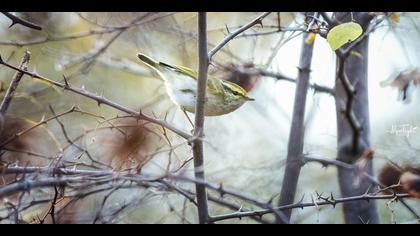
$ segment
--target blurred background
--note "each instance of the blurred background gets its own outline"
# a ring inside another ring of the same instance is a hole
[[[197,13],[31,13],[18,13],[18,15],[43,27],[43,31],[35,31],[18,25],[8,28],[11,20],[0,14],[0,53],[3,59],[14,65],[18,65],[26,49],[32,53],[29,69],[53,80],[63,81],[63,74],[72,85],[103,96],[118,103],[149,115],[163,119],[189,133],[192,128],[182,111],[171,102],[162,83],[153,72],[135,57],[139,51],[165,62],[198,69],[197,44]],[[191,150],[185,141],[169,131],[163,137],[161,127],[124,117],[121,112],[25,76],[11,105],[4,129],[21,129],[52,115],[67,111],[74,105],[91,114],[72,113],[59,118],[65,129],[55,120],[25,136],[11,147],[21,151],[5,153],[1,161],[41,165],[46,163],[45,157],[53,157],[62,151],[65,159],[90,163],[92,158],[118,169],[141,166],[142,172],[155,176],[162,175],[167,169],[184,172],[192,176]],[[205,118],[205,151],[206,177],[208,181],[221,184],[227,188],[252,195],[264,201],[277,201],[282,182],[296,84],[266,76],[245,76],[250,95],[257,100],[245,104],[235,112],[222,116]],[[419,13],[398,13],[398,21],[386,21],[369,38],[369,87],[371,134],[372,147],[375,151],[374,165],[377,172],[387,160],[403,165],[420,164],[420,130],[407,137],[390,133],[393,126],[407,124],[415,127],[420,126],[419,89],[414,86],[408,87],[408,98],[403,101],[399,98],[399,90],[391,86],[381,86],[381,82],[389,80],[402,71],[420,67],[420,46]],[[273,13],[263,20],[263,26],[257,25],[229,43],[216,55],[209,73],[225,79],[234,79],[238,76],[224,67],[228,67],[234,70],[258,68],[296,79],[301,47],[301,32],[290,30],[278,31],[279,27],[292,29],[303,25],[303,14],[289,13]],[[120,190],[111,196],[109,201],[116,207],[128,201],[139,202],[124,215],[109,222],[132,223],[196,223],[196,207],[179,195],[147,189]],[[305,122],[305,153],[332,159],[336,158],[336,116],[333,96],[311,90],[308,95]],[[339,196],[336,169],[313,163],[303,166],[299,182],[297,198],[309,203],[316,192]],[[312,65],[311,82],[332,88],[335,83],[335,55],[324,38],[316,36]],[[261,13],[208,13],[209,50],[231,31],[251,21]],[[293,219],[295,223],[343,223],[341,205],[336,208],[326,206],[294,210]],[[68,222],[85,222],[95,217],[104,195],[97,194],[78,202],[62,220]],[[413,220],[412,215],[398,203],[382,200],[377,202],[382,223],[408,223]],[[0,66],[0,78],[2,95],[13,77],[14,71]],[[231,210],[211,204],[210,213],[215,214],[227,213]],[[224,223],[255,223],[251,218],[222,221]],[[28,219],[44,209],[40,207],[26,211]],[[420,212],[420,201],[409,200],[410,205]],[[194,190],[193,185],[185,184],[186,188]],[[21,150],[41,155],[30,155]],[[69,139],[78,145],[69,145]],[[253,34],[268,32],[262,35]]]

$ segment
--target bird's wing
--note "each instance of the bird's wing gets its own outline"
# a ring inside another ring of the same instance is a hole
[[[168,68],[178,73],[189,76],[195,80],[197,80],[198,76],[198,73],[195,71],[187,67],[176,65],[171,65],[166,63],[160,62],[159,64]],[[209,76],[207,81],[208,87],[209,90],[213,93],[215,93],[219,91],[223,92],[224,90],[220,82],[215,78]]]

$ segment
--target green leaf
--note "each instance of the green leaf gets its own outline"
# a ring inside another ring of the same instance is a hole
[[[341,47],[347,43],[351,42],[358,38],[363,32],[363,31],[362,27],[358,24],[354,22],[347,22],[349,23],[344,23],[336,26],[329,31],[327,37],[327,41],[330,45],[333,50],[335,50]]]

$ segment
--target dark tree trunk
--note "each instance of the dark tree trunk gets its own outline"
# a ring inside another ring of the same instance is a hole
[[[348,101],[348,96],[341,80],[337,77],[336,84],[336,96],[337,122],[338,160],[348,163],[353,164],[370,145],[370,130],[368,88],[368,80],[367,76],[368,70],[368,37],[352,50],[356,53],[352,53],[345,59],[344,66],[344,74],[347,75],[348,81],[353,85],[355,92],[352,110],[360,126],[359,138],[357,140],[357,145],[354,145],[353,137],[355,133],[348,120],[343,113],[343,110]],[[369,202],[350,202],[344,203],[344,212],[345,222],[350,224],[363,223],[379,223],[379,219],[375,203],[375,201]],[[356,186],[355,183],[357,177],[354,172],[342,169],[338,169],[338,173],[339,183],[342,196],[347,197],[364,194],[370,187],[371,183],[366,179]],[[353,18],[365,30],[369,23],[370,19],[366,13],[354,13]],[[337,13],[336,18],[340,23],[351,21],[352,16],[348,13]],[[373,174],[372,164],[370,160],[365,172]],[[338,72],[341,58],[337,58]]]

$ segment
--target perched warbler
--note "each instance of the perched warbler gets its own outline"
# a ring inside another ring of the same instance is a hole
[[[165,82],[167,92],[173,102],[181,107],[185,111],[195,113],[197,90],[197,83],[198,73],[191,69],[183,66],[171,65],[151,58],[143,54],[137,54],[138,58],[155,71]],[[237,109],[247,101],[253,101],[254,99],[247,96],[247,92],[241,87],[233,83],[208,76],[206,95],[206,99],[204,107],[204,116],[217,116],[229,113]]]

